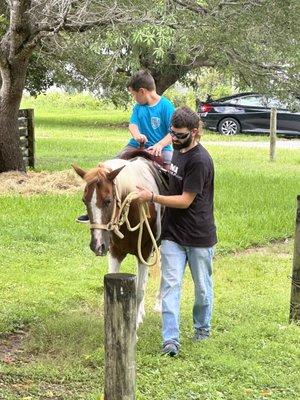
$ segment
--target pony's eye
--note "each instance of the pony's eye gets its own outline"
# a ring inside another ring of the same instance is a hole
[[[105,199],[103,201],[104,206],[109,206],[111,202],[111,199],[109,198]]]

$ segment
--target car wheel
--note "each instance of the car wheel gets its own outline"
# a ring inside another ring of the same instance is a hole
[[[240,124],[236,119],[230,117],[223,119],[219,124],[218,129],[219,133],[220,133],[224,135],[234,135],[238,134],[241,130],[241,128]]]

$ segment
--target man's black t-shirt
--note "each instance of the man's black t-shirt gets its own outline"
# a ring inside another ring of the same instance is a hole
[[[169,208],[167,206],[163,222],[162,239],[173,241],[183,246],[202,247],[210,247],[216,244],[217,240],[213,212],[214,180],[214,168],[212,158],[204,147],[199,144],[185,153],[175,150],[173,156],[170,169],[169,190],[169,195],[180,195],[184,192],[192,192],[197,193],[192,203],[187,209]]]

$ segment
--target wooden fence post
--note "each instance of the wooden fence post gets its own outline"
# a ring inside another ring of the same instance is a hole
[[[275,161],[276,141],[277,121],[277,111],[275,107],[273,107],[271,108],[270,119],[270,161]]]
[[[35,143],[34,120],[34,109],[19,109],[19,127],[20,145],[23,157],[24,162],[26,167],[30,167],[35,168]]]
[[[105,353],[105,377],[104,400],[135,400],[135,377],[136,373],[135,360],[136,332],[136,276],[131,274],[114,273],[104,275],[104,299]]]
[[[292,320],[296,321],[300,321],[300,195],[298,195],[297,198],[296,226],[294,248],[293,267],[292,277],[291,292],[290,315],[290,323]]]
[[[35,141],[34,122],[34,109],[28,109],[27,112],[27,117],[28,137],[28,165],[33,168],[35,167]]]

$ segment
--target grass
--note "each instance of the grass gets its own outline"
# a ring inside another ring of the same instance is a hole
[[[91,99],[91,97],[82,95],[72,96],[54,94],[50,96],[40,96],[36,99],[25,98],[22,104],[23,109],[31,107],[35,109],[36,132],[36,169],[51,171],[69,169],[72,162],[80,161],[87,167],[95,166],[100,161],[110,158],[119,152],[121,148],[125,146],[129,139],[127,127],[130,111],[116,110],[111,106]],[[85,107],[81,106],[87,103]]]
[[[295,203],[296,197],[299,192],[300,164],[300,158],[297,152],[282,150],[278,156],[276,163],[269,163],[267,156],[267,151],[255,149],[233,149],[214,146],[210,149],[207,145],[215,161],[216,173],[215,207],[218,225],[220,244],[220,251],[244,248],[259,244],[266,244],[275,239],[288,237],[293,233],[294,225]]]
[[[137,400],[295,400],[299,398],[299,326],[288,323],[293,240],[295,216],[295,197],[299,194],[300,158],[297,152],[290,150],[279,150],[276,163],[268,163],[268,149],[231,148],[207,144],[214,159],[216,170],[216,198],[215,205],[219,239],[214,267],[215,291],[215,303],[212,338],[205,343],[193,344],[190,340],[192,329],[191,311],[193,299],[193,287],[189,271],[185,277],[182,298],[181,326],[182,340],[181,356],[177,359],[160,357],[160,317],[152,311],[158,278],[151,273],[146,299],[147,317],[140,330],[137,348]],[[107,259],[94,257],[88,248],[89,232],[85,227],[74,223],[75,216],[82,211],[81,193],[73,195],[13,196],[0,197],[0,339],[0,399],[11,400],[57,399],[62,400],[98,400],[102,397],[104,376],[103,327],[103,278],[107,268]],[[46,107],[45,102],[37,115],[38,169],[55,170],[68,168],[73,159],[86,168],[116,153],[128,138],[126,129],[101,126],[93,130],[91,126],[96,117],[92,103],[79,115],[87,121],[77,128],[71,115],[77,115],[76,104],[71,107],[61,105],[63,112],[50,105],[47,109],[50,118],[42,120]],[[126,272],[135,272],[133,257],[128,257],[122,269]],[[19,333],[21,344],[14,343],[11,332]],[[58,123],[69,113],[69,118],[65,125]]]
[[[1,257],[1,332],[8,332],[29,329],[29,336],[25,341],[21,352],[14,354],[15,361],[10,364],[0,364],[0,398],[17,399],[19,395],[35,399],[52,397],[66,399],[98,399],[103,389],[103,307],[102,282],[106,269],[106,260],[92,257],[87,247],[88,232],[84,227],[73,224],[73,218],[76,212],[76,203],[72,197],[32,197],[26,207],[23,199],[8,211],[7,218],[10,222],[2,234]],[[191,309],[193,295],[190,273],[185,278],[182,307],[182,351],[179,360],[171,360],[160,356],[159,316],[151,311],[158,282],[155,278],[150,280],[146,299],[147,317],[140,331],[137,352],[137,399],[261,399],[265,397],[276,399],[297,399],[298,370],[296,365],[299,335],[299,327],[287,323],[289,304],[290,282],[287,277],[290,273],[292,245],[290,240],[287,244],[274,245],[262,250],[223,256],[217,256],[215,264],[215,291],[214,334],[209,342],[193,345],[189,338],[192,332]],[[132,257],[124,264],[124,272],[134,272],[133,262]],[[12,232],[15,226],[18,232],[12,243]],[[3,205],[13,199],[1,199]],[[69,210],[67,217],[61,202]],[[30,220],[24,215],[24,210],[29,212]]]
[[[116,154],[127,144],[129,137],[127,126],[130,114],[130,110],[116,110],[112,106],[96,100],[86,95],[70,96],[55,94],[45,96],[41,95],[37,99],[27,98],[23,100],[22,107],[27,108],[31,107],[35,109],[36,133],[36,169],[52,171],[68,169],[73,161],[80,163],[89,168],[104,160],[112,157]],[[268,141],[268,137],[261,135],[240,135],[233,137],[224,136],[205,130],[203,138],[203,143],[226,141]]]

